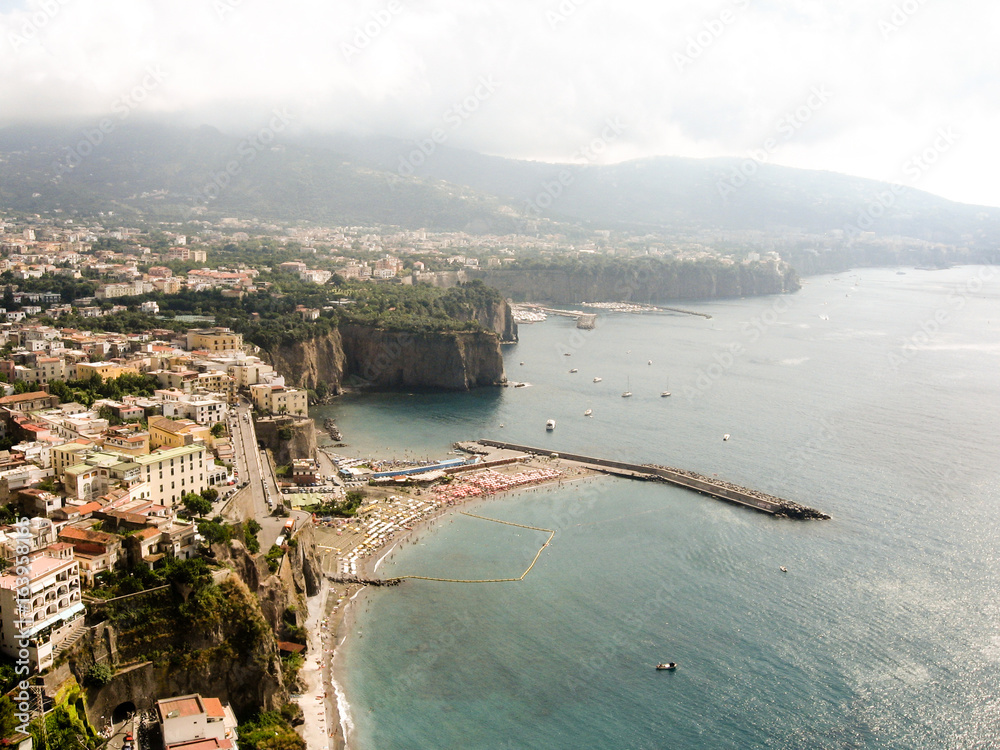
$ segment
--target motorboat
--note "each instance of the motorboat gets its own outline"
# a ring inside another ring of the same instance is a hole
[[[671,671],[676,670],[677,666],[678,666],[676,662],[668,662],[664,663],[656,664],[656,669],[662,671]]]
[[[661,397],[667,397],[671,396],[671,392],[669,391],[664,391],[660,393]]]
[[[788,569],[784,566],[780,566],[779,569],[781,572],[786,573],[788,572]]]
[[[602,378],[600,377],[595,377],[593,380],[594,383],[597,383],[602,382]]]
[[[571,374],[579,372],[577,368],[572,368],[569,372],[570,372]]]
[[[588,417],[592,416],[592,409],[588,409],[584,412],[584,416]]]
[[[652,360],[648,360],[648,365],[652,365]]]
[[[730,437],[730,434],[726,433],[728,434],[724,434],[723,439],[723,441],[729,441]]]
[[[551,431],[555,429],[556,424],[555,420],[551,419],[549,419],[546,423],[546,429],[547,431]]]

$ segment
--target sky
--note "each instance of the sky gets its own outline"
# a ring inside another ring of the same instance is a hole
[[[1000,3],[983,0],[694,1],[676,0],[254,0],[0,0],[0,125],[40,122],[92,123],[152,118],[194,126],[208,123],[234,135],[251,134],[280,119],[283,133],[322,131],[385,135],[464,148],[507,157],[582,163],[613,163],[644,156],[742,157],[747,165],[765,163],[838,172],[912,186],[958,201],[1000,207],[1000,60],[993,37],[1000,26]]]

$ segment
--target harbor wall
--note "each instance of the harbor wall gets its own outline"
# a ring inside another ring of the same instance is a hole
[[[804,519],[829,519],[827,514],[784,499],[764,497],[762,493],[745,488],[737,488],[727,483],[717,482],[702,476],[661,467],[644,465],[598,458],[534,447],[489,440],[479,440],[481,444],[498,448],[542,455],[557,455],[561,458],[600,467],[634,478],[656,478],[674,485],[773,515]]]

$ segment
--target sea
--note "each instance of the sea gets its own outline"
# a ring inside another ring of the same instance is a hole
[[[408,580],[401,587],[366,591],[353,604],[353,626],[336,658],[336,677],[348,705],[349,746],[355,750],[658,748],[686,749],[809,748],[1000,748],[1000,268],[972,266],[942,270],[868,269],[808,278],[797,294],[689,303],[684,308],[710,315],[600,313],[595,331],[579,331],[570,317],[520,327],[520,342],[503,350],[508,379],[529,385],[458,393],[363,393],[347,395],[314,415],[335,417],[354,455],[444,458],[455,441],[492,438],[559,451],[690,468],[829,512],[832,521],[784,521],[673,487],[604,477],[536,489],[475,504],[478,515],[557,532],[526,579],[515,583],[463,584]],[[379,566],[379,575],[501,579],[521,575],[548,534],[453,513],[394,549]],[[654,670],[663,660],[679,663],[674,673]]]

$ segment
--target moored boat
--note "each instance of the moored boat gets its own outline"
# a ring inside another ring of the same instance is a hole
[[[667,662],[665,663],[661,663],[656,665],[656,669],[661,671],[665,670],[670,671],[676,670],[677,666],[678,666],[676,662]]]
[[[555,429],[556,424],[554,419],[549,419],[546,423],[546,429],[547,431],[551,431]]]

